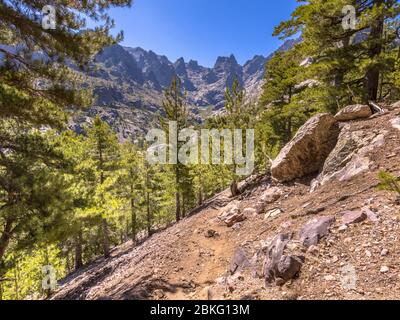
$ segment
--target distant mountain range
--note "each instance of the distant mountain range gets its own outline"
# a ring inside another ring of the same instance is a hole
[[[76,117],[72,124],[73,128],[77,131],[81,130],[81,123],[90,121],[93,115],[99,114],[106,121],[115,128],[121,140],[130,139],[145,131],[158,114],[162,113],[162,107],[163,90],[169,86],[172,78],[176,75],[182,80],[183,87],[187,93],[187,101],[194,117],[203,118],[205,114],[223,109],[224,105],[224,95],[226,87],[231,86],[236,76],[247,92],[249,98],[258,98],[263,84],[266,62],[272,57],[275,52],[267,57],[259,55],[248,61],[242,66],[237,61],[234,55],[227,57],[218,57],[213,68],[203,67],[193,60],[186,62],[182,57],[173,63],[165,56],[139,48],[132,48],[115,45],[103,50],[95,59],[94,70],[88,74],[88,83],[94,90],[96,98],[96,104],[87,112]],[[276,51],[286,51],[292,47],[301,40],[288,40]]]

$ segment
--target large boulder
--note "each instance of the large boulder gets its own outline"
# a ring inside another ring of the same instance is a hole
[[[313,182],[313,190],[320,185],[323,185],[332,180],[347,181],[362,173],[368,171],[372,163],[369,155],[384,144],[386,132],[385,130],[353,130],[351,125],[347,124],[342,129],[339,135],[337,144],[327,158],[320,174],[317,179]]]
[[[333,149],[335,147],[340,130],[336,120],[331,114],[320,114],[313,117],[302,126],[296,135],[282,150],[278,156],[273,162],[271,169],[273,178],[281,182],[286,182],[318,172],[322,167],[326,158]]]
[[[338,121],[349,121],[359,119],[368,118],[372,116],[372,112],[371,108],[367,105],[362,105],[358,104],[356,105],[351,105],[346,107],[339,111],[339,113],[334,117]]]

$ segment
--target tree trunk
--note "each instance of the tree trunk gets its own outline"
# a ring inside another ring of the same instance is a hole
[[[199,206],[203,205],[204,201],[203,188],[201,187],[198,193],[198,204]]]
[[[134,203],[134,199],[131,198],[131,233],[132,241],[135,245],[136,242],[137,228],[137,223],[136,212]]]
[[[82,255],[83,251],[82,245],[83,247],[83,242],[82,229],[80,228],[79,232],[78,230],[78,234],[75,238],[74,250],[75,254],[75,267],[74,265],[75,271],[76,271],[83,267],[83,259]]]
[[[103,249],[104,257],[107,258],[110,256],[110,252],[109,233],[109,229],[107,221],[105,218],[102,218],[102,229],[103,241],[102,246],[103,244]]]
[[[236,196],[240,195],[240,191],[238,187],[238,184],[236,180],[234,180],[231,184],[230,188],[232,197],[236,197]]]
[[[182,202],[181,200],[181,218],[185,218],[186,217],[186,213],[185,200],[186,202],[185,197],[183,192],[181,195]]]
[[[0,238],[0,265],[1,265],[2,260],[8,246],[9,242],[11,238],[11,233],[12,225],[13,221],[10,219],[6,219],[6,224],[5,224],[3,232]]]
[[[381,54],[383,48],[381,42],[383,36],[384,26],[384,18],[381,14],[374,22],[371,27],[370,35],[368,40],[372,42],[371,47],[369,51],[369,58],[374,59]],[[377,101],[378,95],[379,84],[380,74],[380,70],[379,66],[373,65],[367,69],[365,76],[364,83],[364,88],[366,92],[366,102],[371,101]],[[375,0],[373,5],[380,6],[384,4],[384,0]]]
[[[148,191],[146,194],[146,201],[147,207],[146,205],[147,213],[147,230],[148,236],[149,238],[152,234],[152,219],[151,215],[150,200],[150,195]]]
[[[177,190],[176,195],[176,221],[179,222],[181,218],[181,212],[180,214],[181,209],[180,200],[180,194]]]
[[[175,170],[175,182],[177,190],[176,193],[175,198],[176,196],[176,221],[179,222],[181,218],[181,206],[179,189],[180,181],[180,176],[179,169],[178,165],[176,165]]]

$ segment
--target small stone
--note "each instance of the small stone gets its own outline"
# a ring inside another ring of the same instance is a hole
[[[215,230],[209,229],[211,230],[207,230],[205,234],[205,237],[208,238],[213,238],[217,236],[217,232]]]
[[[381,252],[381,256],[387,256],[389,254],[389,250],[385,249],[384,248]]]
[[[161,290],[156,290],[155,289],[154,294],[158,299],[160,299],[164,298],[165,295],[163,291]]]
[[[367,216],[365,212],[361,211],[347,211],[342,213],[343,214],[342,219],[343,224],[347,225],[354,224],[362,222],[367,219]]]
[[[243,210],[243,214],[247,216],[252,216],[257,215],[257,210],[254,208],[247,208]]]
[[[276,208],[271,210],[266,213],[264,218],[265,220],[271,218],[273,218],[277,216],[283,212],[280,208]]]
[[[368,208],[364,208],[363,211],[365,213],[369,220],[375,223],[379,222],[379,218],[377,217],[376,213],[371,210]]]
[[[334,276],[330,275],[326,276],[323,278],[327,281],[335,281],[336,279]]]
[[[344,232],[349,228],[345,225],[341,225],[343,226],[340,226],[338,230],[340,231],[338,232]]]
[[[388,269],[390,268],[386,266],[382,266],[380,270],[381,273],[388,273],[390,269]]]
[[[371,258],[372,257],[372,253],[368,250],[365,251],[367,257]]]

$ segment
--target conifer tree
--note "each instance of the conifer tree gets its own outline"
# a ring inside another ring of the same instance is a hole
[[[101,224],[101,232],[103,251],[105,257],[108,257],[110,253],[110,233],[108,221],[110,215],[112,196],[108,197],[109,193],[114,187],[115,172],[118,167],[119,155],[118,142],[115,134],[109,126],[98,117],[96,117],[91,128],[89,128],[88,133],[87,148],[90,152],[91,159],[94,161],[94,165],[96,172],[96,205]]]
[[[187,127],[188,121],[188,110],[186,104],[181,81],[176,75],[172,80],[169,88],[166,89],[164,93],[163,108],[165,112],[165,117],[162,121],[163,128],[167,131],[169,131],[168,121],[176,122],[176,126],[178,134],[183,129]],[[176,163],[172,165],[175,177],[176,199],[176,204],[175,213],[177,222],[181,219],[183,213],[182,196],[185,186],[185,181],[188,177],[189,173],[184,164],[179,163],[178,159],[169,159]],[[178,142],[176,147],[178,151],[182,143]],[[176,143],[170,141],[169,144]]]
[[[90,104],[90,97],[87,91],[81,89],[78,74],[67,67],[67,61],[82,69],[88,66],[91,59],[103,47],[117,42],[121,39],[122,33],[114,37],[108,34],[114,23],[105,12],[109,7],[130,5],[131,0],[110,1],[52,1],[56,14],[56,29],[43,28],[41,19],[43,7],[48,4],[42,1],[32,1],[0,1],[0,57],[2,61],[0,68],[0,264],[4,264],[3,258],[11,241],[18,248],[22,243],[33,242],[39,231],[62,206],[62,202],[59,196],[62,192],[62,180],[54,170],[65,166],[62,153],[54,151],[54,145],[39,131],[45,128],[62,128],[66,119],[65,109],[73,107],[82,107]],[[95,29],[89,29],[81,15],[82,13],[99,24]]]
[[[393,19],[398,18],[400,7],[397,1],[390,0],[386,1],[382,0],[361,1],[357,0],[315,0],[305,1],[292,14],[292,19],[281,23],[276,29],[274,34],[286,38],[301,32],[303,42],[301,46],[302,54],[313,59],[313,64],[309,67],[308,74],[313,79],[321,81],[326,94],[331,96],[331,100],[326,102],[328,110],[336,104],[338,109],[349,103],[377,101],[379,97],[378,92],[381,79],[381,71],[386,66],[393,64],[393,60],[384,58],[383,48],[393,43],[396,37],[394,28],[388,28],[385,36],[384,34],[385,26],[389,25]],[[355,8],[354,17],[350,11],[345,12],[349,5]]]

